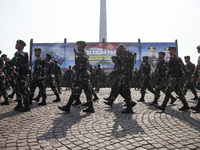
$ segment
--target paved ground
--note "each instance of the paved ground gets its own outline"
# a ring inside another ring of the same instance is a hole
[[[22,113],[13,110],[16,103],[10,100],[11,104],[8,106],[0,106],[0,149],[59,149],[57,150],[67,149],[145,149],[200,149],[200,113],[195,113],[191,111],[183,112],[179,112],[178,109],[182,106],[180,101],[176,101],[174,105],[168,105],[166,113],[161,113],[152,106],[147,105],[153,99],[153,95],[149,91],[146,95],[146,103],[138,103],[134,108],[134,114],[121,114],[120,111],[123,106],[123,99],[119,96],[112,109],[103,104],[103,97],[107,97],[109,95],[110,89],[104,88],[98,94],[100,100],[94,103],[95,113],[91,114],[85,113],[82,112],[83,107],[72,107],[69,114],[62,112],[56,106],[66,104],[71,91],[63,91],[62,98],[62,102],[58,103],[53,103],[52,101],[55,97],[50,89],[47,90],[48,94],[47,100],[48,104],[47,106],[37,106],[37,103],[35,102],[30,112]],[[197,101],[189,100],[194,97],[189,91],[186,96],[190,106],[195,105]],[[136,101],[140,96],[140,92],[132,89],[132,99]],[[85,95],[81,94],[81,100],[85,102]],[[163,94],[160,98],[163,99]]]

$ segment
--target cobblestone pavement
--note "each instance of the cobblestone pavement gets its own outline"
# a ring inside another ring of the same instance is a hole
[[[178,108],[182,107],[180,100],[177,100],[174,105],[168,105],[165,113],[161,113],[153,106],[149,106],[149,102],[153,101],[153,96],[149,91],[146,95],[146,102],[144,103],[139,102],[134,108],[134,114],[121,114],[120,111],[124,104],[123,99],[120,95],[111,109],[103,104],[103,98],[109,96],[110,88],[102,88],[98,94],[100,100],[94,103],[95,113],[91,114],[82,112],[83,107],[80,106],[72,107],[70,113],[68,114],[59,110],[56,106],[66,104],[70,94],[70,91],[63,90],[62,96],[62,102],[58,103],[54,103],[52,102],[55,97],[50,89],[47,89],[48,96],[47,99],[47,106],[38,106],[35,101],[30,112],[21,113],[14,110],[13,109],[16,104],[12,99],[9,106],[0,106],[0,149],[7,149],[11,150],[18,149],[22,150],[27,149],[56,149],[60,150],[67,149],[136,149],[184,149],[200,149],[200,113],[195,113],[191,111],[183,112],[179,112]],[[198,102],[190,100],[194,96],[189,91],[186,97],[190,106],[194,106]],[[132,99],[135,101],[140,98],[140,92],[132,89]],[[81,101],[86,101],[84,93],[81,97]],[[164,99],[164,95],[161,95],[160,101]]]

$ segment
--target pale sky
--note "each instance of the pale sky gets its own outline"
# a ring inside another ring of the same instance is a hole
[[[87,42],[99,42],[99,32],[100,0],[0,0],[0,49],[11,58],[15,52],[15,44],[17,39],[23,39],[27,44],[25,51],[29,52],[30,47],[29,46],[31,37],[35,43],[60,43],[64,41],[64,38],[67,38],[67,42],[75,42],[78,40],[84,40]],[[107,0],[107,42],[137,42],[139,37],[142,42],[174,42],[176,38],[178,42],[179,55],[182,59],[185,55],[191,55],[191,61],[196,64],[199,55],[196,49],[197,45],[200,45],[200,0]]]

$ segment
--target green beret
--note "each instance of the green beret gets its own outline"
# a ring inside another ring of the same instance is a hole
[[[122,44],[120,44],[119,43],[118,48],[126,47]]]
[[[41,53],[42,49],[40,48],[35,48],[34,51],[40,51]]]
[[[2,58],[8,55],[6,54],[2,54],[1,57]]]
[[[147,58],[148,60],[149,56],[143,56],[143,59]]]
[[[25,42],[21,40],[17,40],[16,43],[19,44],[24,44],[22,45],[26,46],[26,43]]]
[[[186,56],[183,58],[187,58],[190,59],[190,56]]]
[[[196,49],[200,49],[200,45],[196,47],[198,48]]]
[[[51,60],[52,56],[50,53],[49,53],[46,53],[46,57],[47,55]]]
[[[155,52],[156,48],[153,46],[151,46],[148,48],[149,52]]]
[[[71,66],[72,65],[68,66],[71,67]]]
[[[54,63],[58,63],[58,60],[54,60]]]
[[[99,63],[97,66],[101,66]]]
[[[159,51],[159,54],[161,54],[165,56],[165,52],[161,51]]]
[[[177,51],[177,47],[173,46],[169,46],[171,47],[168,47],[169,52],[170,50],[174,50]]]
[[[2,53],[1,49],[0,51],[0,55]]]
[[[77,44],[81,44],[85,46],[88,44],[84,41],[77,41],[76,44],[79,45]]]
[[[111,59],[118,58],[117,56],[112,56]]]

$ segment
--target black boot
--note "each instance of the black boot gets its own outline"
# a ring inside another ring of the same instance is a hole
[[[15,92],[12,92],[8,97],[12,99],[13,99]]]
[[[105,104],[111,107],[112,107],[113,103],[113,100],[109,100],[111,101],[104,101]]]
[[[197,100],[198,98],[197,93],[195,92],[193,92],[194,96],[194,98],[190,100]]]
[[[16,110],[24,109],[23,108],[23,106],[21,100],[18,100],[17,102],[17,106],[13,108]]]
[[[108,98],[104,98],[104,100],[109,101],[112,99],[109,97]]]
[[[1,103],[1,105],[9,105],[9,102],[7,97],[4,102]]]
[[[55,102],[60,102],[61,100],[59,94],[56,94],[56,99],[52,101]]]
[[[89,103],[87,101],[86,103],[84,103],[80,106],[89,106]]]
[[[142,97],[137,101],[140,102],[145,102],[144,97]]]
[[[39,102],[41,96],[40,93],[37,97],[33,98],[34,101]]]
[[[185,98],[182,98],[181,100],[183,104],[183,107],[178,109],[180,110],[178,111],[186,111],[190,109],[187,102]]]
[[[58,88],[59,95],[60,94],[62,94],[61,89],[62,88]]]
[[[95,95],[93,99],[94,102],[98,100],[99,100],[99,99],[95,93]]]
[[[122,110],[121,113],[127,114],[128,113],[133,113],[132,107],[133,108],[136,104],[136,103],[130,100],[130,101],[127,102],[127,108]]]
[[[174,104],[174,103],[177,99],[171,95],[170,96],[171,100],[170,104]]]
[[[58,106],[59,109],[68,113],[70,112],[70,108],[72,104],[73,101],[71,100],[70,102],[70,98],[67,104],[68,105],[62,106]]]
[[[42,102],[40,103],[37,104],[41,106],[47,105],[46,104],[46,96],[43,96],[42,98]]]
[[[169,95],[165,96],[163,103],[161,106],[156,105],[154,106],[163,112],[165,112],[166,107],[169,100],[169,96],[167,96]]]
[[[24,103],[24,107],[18,110],[21,112],[26,112],[31,110],[29,106],[29,103],[25,104]]]
[[[73,106],[80,105],[82,104],[79,98],[78,99],[77,98],[73,104],[72,103]]]
[[[88,102],[88,106],[90,106],[86,109],[82,111],[85,112],[94,113],[95,112],[93,107],[93,103],[92,102]]]
[[[153,105],[158,105],[157,100],[158,102],[158,98],[155,97],[153,102],[150,103],[151,107]]]

